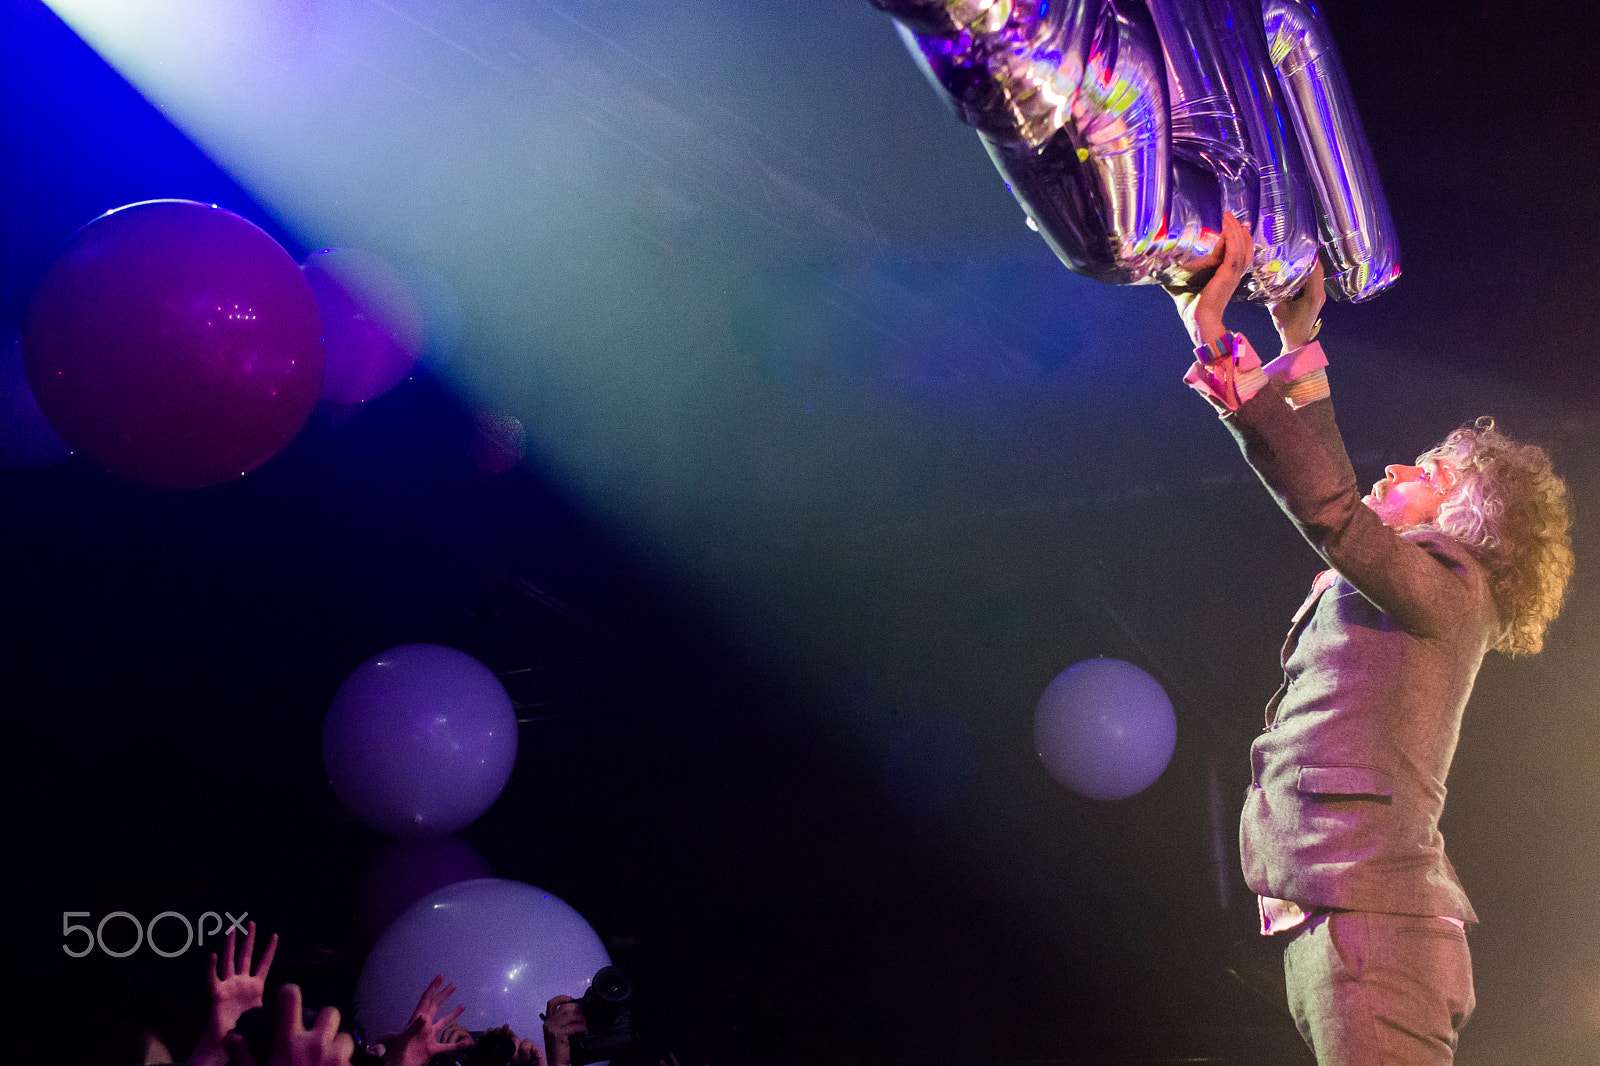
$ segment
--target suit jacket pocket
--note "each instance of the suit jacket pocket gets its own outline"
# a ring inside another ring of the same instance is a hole
[[[1336,766],[1300,766],[1297,781],[1297,791],[1306,794],[1335,797],[1360,797],[1386,800],[1392,796],[1392,779],[1389,773],[1371,767],[1352,765]]]

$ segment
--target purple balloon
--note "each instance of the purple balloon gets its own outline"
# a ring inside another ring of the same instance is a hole
[[[509,777],[517,750],[517,724],[511,701],[496,676],[475,658],[454,649],[428,643],[394,647],[361,664],[342,685],[333,699],[324,728],[323,756],[331,785],[349,810],[365,823],[386,834],[411,840],[446,836],[470,824],[493,804]]]
[[[408,1022],[422,992],[436,974],[459,987],[453,1000],[467,1007],[458,1023],[473,1031],[509,1024],[519,1036],[541,1039],[541,1014],[550,998],[559,994],[581,997],[597,970],[611,963],[601,939],[576,910],[550,893],[519,882],[486,878],[452,885],[419,900],[383,933],[363,965],[355,993],[356,1016],[365,1038],[371,1041],[399,1031]]]
[[[1162,774],[1176,746],[1176,722],[1172,704],[1159,683],[1140,668],[1118,659],[1100,658],[1082,661],[1059,674],[1044,691],[1035,710],[1035,748],[1050,774],[1063,785],[1093,800],[1122,799],[1144,790]]]
[[[332,403],[350,405],[366,402],[390,391],[412,372],[423,349],[425,334],[423,307],[403,274],[386,260],[359,248],[334,248],[312,253],[301,266],[321,313],[327,349],[327,369],[320,398]]]
[[[190,201],[160,199],[115,209],[83,226],[56,259],[33,297],[22,337],[28,382],[51,425],[69,444],[109,470],[143,485],[195,489],[237,477],[275,455],[299,432],[317,401],[325,369],[322,327],[314,298],[292,258],[268,234],[233,212]]]
[[[18,334],[8,331],[0,339],[0,467],[23,470],[41,469],[62,462],[71,455],[71,448],[48,423],[26,379]]]
[[[492,877],[492,872],[488,864],[474,848],[454,836],[435,839],[399,841],[391,845],[369,865],[358,882],[356,914],[360,925],[369,938],[375,938],[416,901],[451,884]]]

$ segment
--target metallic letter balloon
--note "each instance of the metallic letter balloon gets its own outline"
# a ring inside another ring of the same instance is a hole
[[[1225,209],[1251,224],[1256,246],[1245,294],[1273,300],[1294,292],[1311,272],[1320,244],[1336,268],[1329,288],[1337,297],[1358,300],[1373,296],[1398,276],[1396,247],[1380,187],[1327,31],[1309,5],[1295,0],[871,0],[898,20],[903,38],[926,74],[960,117],[977,129],[987,151],[1035,226],[1066,265],[1077,272],[1114,284],[1191,284],[1193,263],[1214,249]]]
[[[330,784],[350,811],[373,828],[397,838],[418,839],[448,835],[470,824],[491,806],[509,779],[517,749],[517,725],[511,701],[494,673],[467,653],[439,645],[413,644],[391,648],[357,667],[334,696],[324,728],[323,753]]]
[[[314,297],[293,260],[269,235],[233,212],[190,201],[164,200],[134,204],[102,215],[79,230],[57,258],[33,298],[22,340],[27,379],[48,421],[72,447],[111,471],[143,485],[196,489],[239,476],[277,454],[304,425],[321,391],[324,369],[322,328]]]
[[[1326,26],[1311,4],[1293,0],[1262,0],[1271,58],[1291,105],[1289,109],[1322,205],[1326,249],[1333,269],[1329,271],[1329,288],[1338,296],[1355,301],[1367,299],[1391,285],[1399,276],[1398,245],[1389,211],[1343,68]]]

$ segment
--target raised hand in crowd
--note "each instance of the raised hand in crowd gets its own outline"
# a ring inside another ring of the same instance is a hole
[[[483,1052],[481,1056],[470,1061],[485,1063],[502,1063],[506,1066],[545,1066],[545,1057],[537,1042],[529,1038],[519,1038],[514,1030],[508,1024],[484,1032],[474,1051]],[[464,1057],[460,1061],[467,1062],[468,1058]]]
[[[278,945],[276,933],[269,938],[259,960],[254,961],[257,927],[253,921],[248,923],[242,948],[237,951],[236,928],[229,928],[221,957],[211,954],[207,974],[210,996],[210,1011],[206,1030],[190,1057],[190,1066],[221,1066],[228,1061],[223,1040],[246,1011],[263,1005],[266,979]]]
[[[233,1066],[349,1066],[355,1050],[354,1039],[348,1034],[338,1032],[340,1016],[336,1008],[325,1006],[308,1029],[304,1024],[302,992],[296,984],[284,984],[277,993],[272,1050],[261,1064],[251,1052],[243,1036],[236,1032],[229,1033],[223,1042]]]
[[[512,1061],[514,1066],[548,1066],[546,1054],[537,1041],[531,1038],[521,1038],[517,1040],[516,1053]]]
[[[472,1036],[455,1022],[466,1008],[460,1004],[447,1014],[440,1014],[444,1006],[457,987],[454,983],[443,985],[443,975],[437,975],[422,993],[412,1017],[406,1027],[398,1034],[382,1038],[385,1066],[424,1066],[434,1054],[472,1045]]]
[[[464,1049],[474,1046],[475,1039],[472,1033],[458,1022],[454,1022],[444,1026],[439,1032],[437,1038],[439,1044],[451,1049]]]
[[[573,1035],[587,1032],[587,1024],[579,1001],[568,995],[557,995],[549,1000],[544,1015],[544,1035],[547,1066],[571,1066],[571,1055],[570,1040]]]

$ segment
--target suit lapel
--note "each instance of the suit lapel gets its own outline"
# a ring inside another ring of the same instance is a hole
[[[1290,630],[1282,647],[1280,661],[1286,667],[1290,657],[1297,646],[1300,636],[1312,615],[1316,604],[1324,592],[1335,584],[1339,574],[1331,568],[1318,573],[1307,596],[1293,617]],[[1288,680],[1286,675],[1285,680],[1266,707],[1266,722],[1269,729],[1274,722],[1278,707],[1287,690]]]

